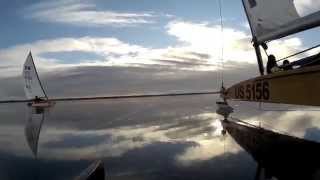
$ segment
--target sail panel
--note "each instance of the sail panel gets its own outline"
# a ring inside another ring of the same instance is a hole
[[[320,10],[310,15],[302,17],[298,14],[293,0],[243,0],[243,4],[248,18],[253,35],[260,43],[276,39],[287,36],[291,34],[295,33],[315,27],[320,25]]]
[[[27,98],[30,99],[34,99],[36,96],[40,98],[41,97],[46,97],[46,96],[41,86],[41,83],[38,77],[36,70],[31,53],[30,52],[24,64],[23,69],[24,86],[24,90]]]
[[[303,18],[298,19],[292,22],[291,23],[281,27],[279,29],[264,35],[260,36],[258,39],[259,42],[264,42],[272,40],[277,39],[296,33],[316,27],[320,26],[320,11],[315,13],[314,13]]]

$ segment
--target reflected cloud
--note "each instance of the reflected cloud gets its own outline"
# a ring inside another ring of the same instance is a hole
[[[184,153],[177,156],[176,158],[178,163],[184,165],[188,166],[191,165],[196,162],[206,161],[221,156],[225,154],[237,154],[240,150],[241,152],[241,148],[237,147],[234,146],[234,142],[229,138],[224,138],[221,133],[222,127],[222,126],[219,119],[215,119],[211,124],[216,128],[214,128],[215,130],[208,135],[203,137],[194,138],[192,141],[196,142],[197,146],[190,147],[186,149]],[[233,148],[229,148],[227,147],[232,147]]]
[[[299,137],[304,137],[307,129],[309,128],[316,127],[320,127],[319,118],[320,112],[314,111],[308,111],[308,109],[304,110],[298,111],[278,112],[264,112],[260,115],[259,116],[255,116],[245,119],[245,121],[250,123],[270,129],[274,129],[275,130],[286,134],[290,134]]]
[[[76,167],[76,171],[69,173],[68,177],[74,177],[92,161],[100,159],[107,164],[106,168],[110,171],[111,177],[126,178],[140,177],[144,175],[173,179],[173,177],[167,177],[168,173],[175,174],[180,177],[184,177],[189,173],[190,177],[195,175],[201,177],[216,177],[223,171],[230,175],[228,179],[238,179],[245,176],[247,179],[255,175],[255,164],[252,158],[229,136],[221,136],[222,125],[218,119],[223,118],[214,113],[216,107],[215,100],[218,96],[199,96],[197,97],[177,97],[166,99],[160,98],[124,101],[120,100],[114,101],[94,101],[57,103],[54,108],[50,109],[50,121],[45,121],[46,125],[41,128],[41,139],[38,144],[40,150],[37,157],[40,165],[44,164],[55,167],[52,171],[62,171],[80,162],[87,162]],[[302,110],[295,112],[267,112],[257,111],[246,103],[236,106],[234,115],[242,117],[244,121],[256,124],[268,129],[276,129],[299,135],[308,139],[318,139],[320,133],[317,118],[318,112],[306,112]],[[16,105],[14,106],[2,106],[1,113],[5,117],[0,128],[0,142],[1,146],[0,155],[28,162],[33,159],[32,152],[24,137],[25,120],[24,113],[17,113],[28,109]],[[39,115],[33,114],[34,119],[26,121],[32,124],[38,124],[42,121]],[[70,164],[62,167],[61,163],[66,163]],[[222,165],[225,169],[221,171]]]

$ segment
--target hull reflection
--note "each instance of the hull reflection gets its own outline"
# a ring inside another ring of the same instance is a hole
[[[222,124],[224,128],[240,146],[252,156],[258,165],[255,179],[268,179],[275,178],[280,180],[305,179],[320,179],[320,160],[319,156],[320,150],[320,144],[316,142],[306,140],[282,134],[251,125],[223,119]]]

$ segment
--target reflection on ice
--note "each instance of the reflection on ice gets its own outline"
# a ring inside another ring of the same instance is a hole
[[[98,160],[94,162],[82,172],[81,173],[80,175],[73,179],[76,180],[104,180],[105,178],[105,172],[104,165],[101,160]]]
[[[29,106],[28,109],[27,120],[25,128],[25,136],[28,144],[35,157],[37,157],[38,149],[38,144],[40,136],[41,128],[44,121],[47,113],[45,113],[46,109],[41,107],[36,107],[36,108]]]
[[[0,144],[0,157],[11,157],[0,163],[3,167],[19,167],[19,173],[27,177],[29,170],[23,171],[22,166],[29,164],[39,167],[39,176],[46,180],[49,174],[57,174],[53,179],[59,179],[64,176],[71,180],[98,158],[103,162],[111,179],[132,179],[144,177],[158,179],[186,179],[193,177],[204,179],[253,179],[256,171],[256,164],[253,158],[229,135],[221,136],[222,127],[220,121],[221,117],[214,112],[215,108],[214,99],[197,97],[193,99],[181,98],[174,98],[164,101],[160,99],[153,99],[141,101],[96,101],[64,103],[57,103],[55,107],[50,110],[50,120],[41,120],[41,112],[30,114],[26,124],[26,119],[24,115],[25,106],[2,109],[2,120]],[[318,112],[307,113],[303,112],[256,112],[248,106],[240,105],[235,110],[234,116],[244,121],[252,123],[260,121],[261,127],[280,130],[298,134],[309,139],[320,137],[319,129]],[[32,151],[36,156],[39,148],[41,155],[37,157],[37,163],[30,156]],[[5,166],[8,162],[13,163],[13,166]],[[6,177],[4,173],[0,173],[0,177]],[[10,172],[6,168],[3,172]],[[41,136],[36,134],[41,131]],[[38,149],[34,148],[37,143]],[[29,137],[24,137],[27,133]],[[29,143],[25,143],[27,138]]]
[[[235,120],[223,120],[222,122],[223,126],[236,142],[254,158],[258,165],[256,175],[256,179],[268,179],[275,178],[280,180],[289,179],[319,179],[320,166],[318,165],[319,159],[320,143],[306,140],[282,134],[259,127],[253,125],[240,123]]]

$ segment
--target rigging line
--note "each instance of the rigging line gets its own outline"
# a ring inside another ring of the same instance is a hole
[[[317,48],[320,47],[320,44],[316,45],[312,47],[299,52],[293,54],[286,57],[282,58],[278,60],[277,61],[277,62],[290,58],[295,56],[306,52]]]
[[[50,98],[49,101],[77,101],[96,100],[106,100],[111,99],[109,100],[120,99],[130,99],[147,98],[166,97],[190,96],[194,96],[219,94],[221,92],[219,91],[203,91],[201,92],[193,92],[173,93],[169,93],[149,94],[142,94],[124,95],[104,96],[83,97],[72,97],[54,98]],[[35,100],[31,99],[29,100],[27,99],[25,100],[0,100],[0,104],[13,103],[33,102]]]
[[[222,1],[220,0],[218,0],[219,6],[220,23],[221,37],[221,83],[223,84],[224,74],[223,70],[224,72],[224,36],[223,38],[224,32],[223,18],[222,9]]]
[[[267,51],[264,47],[263,49],[264,51],[266,56],[268,57],[269,56]]]
[[[45,91],[44,92],[44,88],[39,77],[35,64],[33,58],[31,54],[31,50],[29,53],[31,57],[31,61],[33,65],[36,75],[37,78],[39,82],[41,88],[44,94],[46,99],[48,100],[48,97]]]

